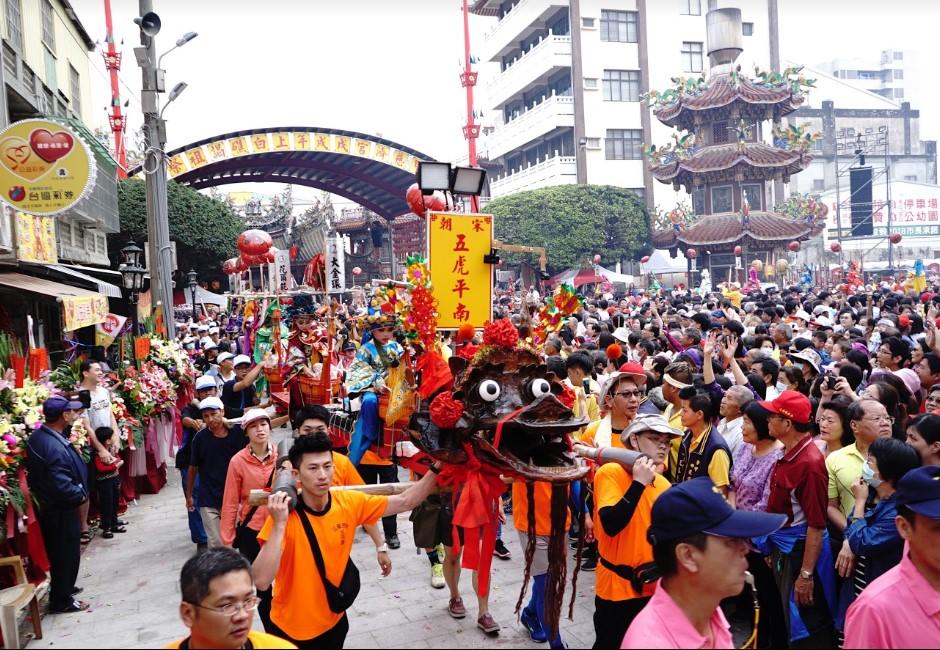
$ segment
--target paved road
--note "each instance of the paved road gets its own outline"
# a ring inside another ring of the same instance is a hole
[[[179,475],[171,470],[168,484],[159,495],[143,496],[137,505],[131,505],[125,517],[130,523],[127,533],[106,541],[97,536],[83,555],[78,584],[85,589],[81,597],[92,604],[88,611],[76,614],[46,616],[43,621],[44,639],[30,642],[29,648],[155,648],[187,635],[178,615],[180,567],[195,549],[190,542]],[[526,631],[517,624],[513,611],[523,577],[522,552],[515,531],[506,530],[503,538],[514,556],[508,561],[494,560],[490,610],[503,628],[498,637],[486,637],[476,626],[476,601],[466,572],[462,580],[462,595],[469,611],[466,620],[453,620],[446,614],[447,591],[429,587],[429,564],[424,554],[417,555],[412,542],[410,522],[405,514],[399,516],[400,550],[392,551],[393,573],[389,578],[380,578],[372,544],[360,529],[352,555],[362,575],[362,589],[350,613],[350,630],[346,648],[481,648],[547,648],[529,641]],[[593,644],[593,573],[580,573],[573,623],[563,618],[562,633],[570,648],[587,648]],[[570,597],[570,584],[564,610]],[[276,437],[287,435],[282,429]]]

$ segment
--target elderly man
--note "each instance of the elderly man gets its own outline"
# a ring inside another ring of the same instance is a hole
[[[717,426],[717,431],[725,440],[733,456],[738,447],[742,444],[743,414],[744,407],[754,399],[753,394],[748,387],[737,385],[730,388],[725,394],[720,404],[719,411],[721,418]]]
[[[26,460],[27,478],[32,496],[36,500],[39,521],[50,563],[51,582],[49,605],[49,613],[68,613],[86,610],[90,605],[73,598],[80,590],[75,587],[80,561],[80,530],[79,508],[88,499],[87,476],[83,461],[68,439],[72,424],[78,419],[83,403],[56,396],[43,402],[44,424],[34,431],[28,439]]]

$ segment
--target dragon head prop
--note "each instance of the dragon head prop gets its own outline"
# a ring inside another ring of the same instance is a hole
[[[432,457],[447,463],[465,463],[468,459],[468,444],[480,462],[492,466],[504,475],[558,483],[580,479],[587,471],[576,463],[569,434],[585,425],[587,421],[575,417],[573,411],[558,399],[564,389],[553,381],[536,350],[521,344],[517,330],[507,319],[487,324],[484,330],[483,345],[471,362],[455,356],[448,361],[454,378],[453,392],[440,392],[430,400],[425,400],[412,417],[409,428],[416,445]]]

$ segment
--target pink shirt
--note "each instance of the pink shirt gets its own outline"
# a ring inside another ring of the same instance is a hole
[[[728,624],[719,607],[712,615],[709,624],[711,629],[712,643],[698,632],[663,587],[661,581],[657,583],[655,591],[649,602],[632,622],[621,644],[621,648],[705,648],[730,649],[735,648]]]
[[[884,574],[868,585],[848,610],[845,623],[845,648],[940,648],[940,593],[932,587],[913,565],[905,549],[901,563]]]

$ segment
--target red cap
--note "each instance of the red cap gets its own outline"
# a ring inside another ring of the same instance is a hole
[[[636,376],[642,383],[646,383],[647,377],[646,372],[640,364],[636,362],[629,362],[621,365],[618,372],[628,375]]]
[[[901,328],[904,328],[910,326],[911,322],[910,318],[905,314],[901,314],[898,319],[898,323]]]
[[[808,398],[804,395],[796,391],[788,390],[781,393],[778,398],[772,401],[760,401],[759,405],[770,413],[782,416],[799,424],[809,424],[811,416],[812,407]]]

